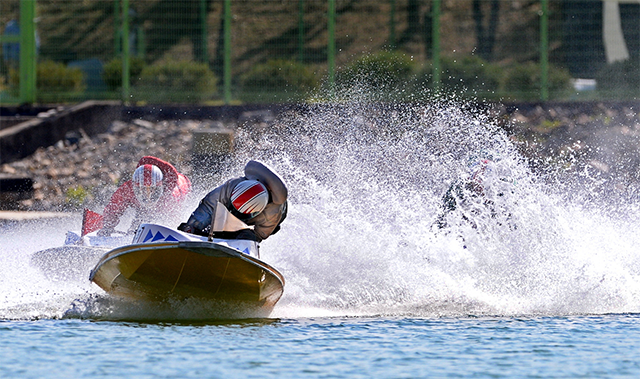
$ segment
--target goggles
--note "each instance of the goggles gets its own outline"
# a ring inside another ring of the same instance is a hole
[[[163,185],[149,186],[144,186],[134,185],[133,187],[134,193],[137,199],[143,206],[148,207],[154,205],[159,200],[162,195],[163,191]]]

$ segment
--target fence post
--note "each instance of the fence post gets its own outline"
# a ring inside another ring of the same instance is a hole
[[[201,55],[200,60],[208,66],[209,66],[208,52],[207,45],[207,0],[200,0],[200,5],[201,37],[201,45],[202,43],[201,51]]]
[[[328,68],[329,82],[332,93],[334,88],[335,82],[335,13],[335,0],[328,0],[328,26],[327,24],[328,31],[328,54],[327,58],[328,64]]]
[[[122,71],[122,92],[123,102],[128,102],[130,95],[130,59],[129,26],[129,0],[122,0]]]
[[[224,92],[223,96],[225,105],[231,103],[231,0],[224,0],[224,27],[223,25],[224,41],[223,66],[223,82]]]
[[[441,75],[440,52],[440,0],[433,0],[432,9],[432,46],[433,68],[433,84],[435,89],[439,90],[441,82]]]
[[[304,60],[304,0],[299,0],[298,24],[298,61],[302,63]]]
[[[549,95],[548,80],[548,73],[549,69],[548,64],[548,0],[541,0],[541,11],[540,34],[540,58],[541,80],[541,100],[545,101],[548,100]]]
[[[118,55],[117,54],[121,52],[121,23],[120,0],[115,0],[114,3],[114,54]]]
[[[36,52],[35,8],[36,0],[20,0],[20,53],[19,57],[20,97],[22,103],[34,103],[36,100],[36,77],[37,73],[36,64],[37,59]]]
[[[390,22],[389,20],[390,25],[390,29],[389,44],[391,49],[395,49],[396,47],[396,36],[395,34],[396,30],[395,22],[396,4],[396,0],[390,0],[390,7],[391,5],[390,14]]]

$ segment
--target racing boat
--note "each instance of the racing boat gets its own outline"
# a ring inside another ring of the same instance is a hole
[[[132,244],[115,248],[103,255],[90,273],[90,280],[111,295],[137,300],[156,300],[196,298],[237,304],[243,307],[248,306],[270,311],[283,294],[284,278],[278,271],[259,259],[259,250],[257,242],[246,240],[234,240],[203,237],[186,233],[155,224],[142,224],[134,236]]]

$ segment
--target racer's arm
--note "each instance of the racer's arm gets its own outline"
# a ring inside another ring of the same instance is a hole
[[[186,223],[186,227],[194,228],[190,229],[183,227],[184,231],[192,232],[194,230],[201,233],[203,231],[211,224],[212,218],[216,211],[216,208],[218,203],[215,199],[215,195],[213,190],[201,201],[196,209],[191,215]]]
[[[235,179],[231,179],[207,194],[201,201],[186,223],[186,226],[193,228],[200,233],[206,228],[211,225],[213,216],[216,214],[218,203],[227,204],[230,202],[230,195],[232,190],[239,181],[244,180],[240,178]]]
[[[178,174],[177,184],[173,190],[172,196],[177,202],[181,202],[190,194],[191,190],[191,182],[186,176],[182,174]]]
[[[121,185],[112,196],[109,202],[105,207],[103,214],[103,229],[112,229],[119,224],[120,218],[128,208],[135,205],[135,195],[133,192],[131,181],[128,181]]]
[[[248,223],[254,225],[254,230],[257,236],[262,240],[266,239],[271,235],[275,233],[277,228],[284,219],[286,212],[287,202],[280,204],[269,203],[261,213]]]

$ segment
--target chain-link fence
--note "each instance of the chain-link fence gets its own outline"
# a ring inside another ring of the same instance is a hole
[[[399,0],[1,0],[0,5],[2,48],[0,63],[0,100],[3,104],[75,101],[90,99],[119,99],[131,102],[278,102],[325,98],[345,94],[417,101],[443,92],[458,96],[494,100],[638,99],[640,95],[640,0],[605,1]]]

